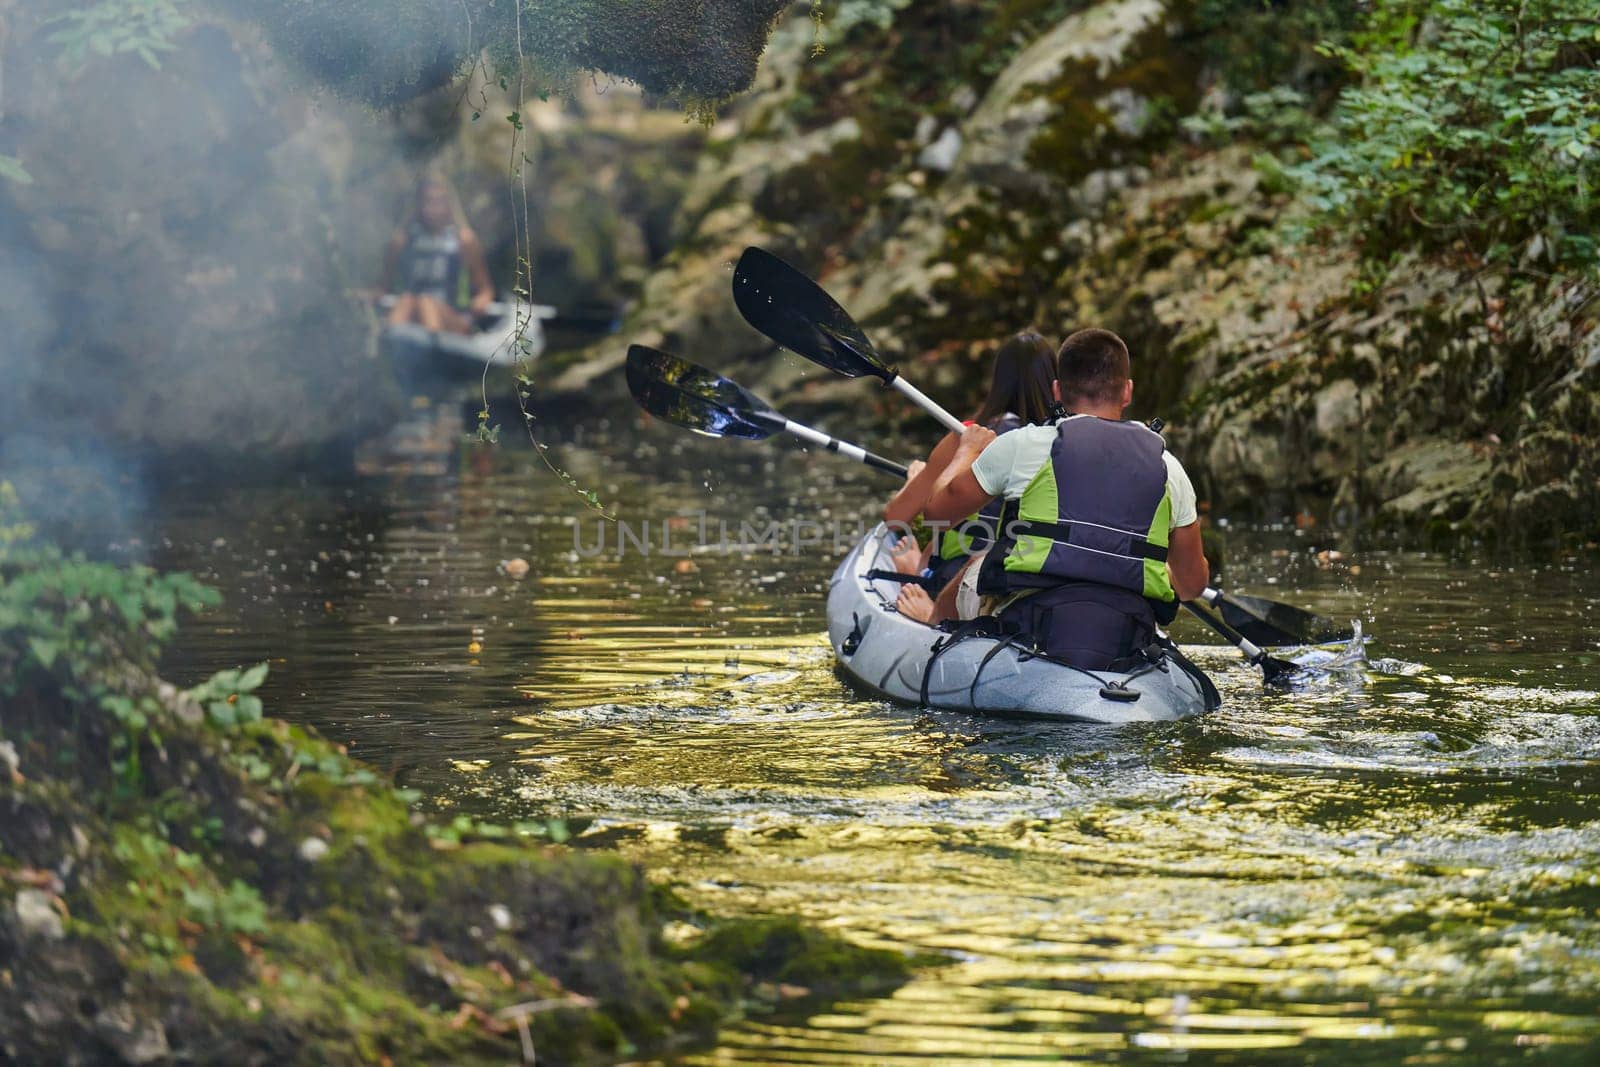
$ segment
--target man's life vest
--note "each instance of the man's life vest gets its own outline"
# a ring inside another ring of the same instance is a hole
[[[1171,509],[1162,437],[1140,423],[1077,415],[1060,421],[1050,457],[1016,502],[1016,517],[1001,528],[1000,546],[989,558],[1004,554],[1001,567],[986,567],[979,591],[1006,594],[1086,582],[1135,593],[1158,605],[1175,607],[1176,598],[1166,568]]]
[[[432,296],[446,304],[459,309],[467,306],[469,298],[463,266],[462,244],[458,228],[452,225],[434,233],[417,223],[410,226],[407,243],[401,261],[400,277],[406,293]]]
[[[996,498],[975,514],[944,530],[935,544],[935,550],[929,561],[934,580],[941,586],[953,578],[962,563],[971,556],[983,551],[991,545],[1001,525],[1006,501]],[[1026,425],[1018,415],[1007,412],[989,423],[988,427],[999,436]]]

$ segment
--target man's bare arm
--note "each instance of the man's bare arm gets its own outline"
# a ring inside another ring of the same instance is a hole
[[[940,476],[922,512],[927,519],[938,522],[956,522],[978,511],[993,498],[977,481],[971,470],[972,465],[985,448],[995,440],[996,435],[986,427],[975,425],[967,428],[961,438],[955,454]]]
[[[1167,565],[1172,585],[1179,599],[1187,601],[1197,599],[1209,583],[1209,565],[1204,554],[1200,528],[1198,522],[1171,530]]]
[[[920,512],[936,486],[938,478],[956,451],[958,439],[955,434],[946,434],[937,444],[920,470],[911,477],[885,508],[883,515],[886,522],[911,523]]]

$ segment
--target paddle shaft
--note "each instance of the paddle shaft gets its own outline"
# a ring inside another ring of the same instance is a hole
[[[1261,668],[1264,681],[1270,685],[1284,685],[1299,669],[1294,663],[1271,656],[1222,620],[1202,611],[1186,600],[1182,605],[1205,624],[1237,647],[1251,665]]]
[[[884,383],[907,397],[942,424],[953,433],[960,436],[966,428],[961,421],[924,394],[902,376],[896,373]]]
[[[1257,664],[1265,655],[1264,651],[1224,622],[1198,609],[1191,602],[1183,601],[1182,606],[1205,624],[1238,648],[1250,663]]]
[[[808,426],[777,415],[772,424],[777,425],[777,419],[781,419],[783,430],[810,443],[863,463],[868,466],[904,479],[908,473],[907,467],[870,452],[854,444],[834,438]]]

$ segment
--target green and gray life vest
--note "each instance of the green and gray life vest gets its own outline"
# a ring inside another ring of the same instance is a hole
[[[936,577],[945,571],[952,572],[960,562],[990,546],[1001,523],[1005,501],[997,499],[992,501],[981,510],[942,532],[930,562]],[[1020,417],[1009,411],[987,425],[999,436],[1025,425]]]
[[[1060,421],[1050,457],[1016,502],[1017,518],[1003,528],[1004,567],[997,576],[1004,592],[1049,588],[1070,583],[1097,583],[1137,593],[1152,601],[1171,603],[1176,599],[1166,567],[1171,511],[1162,437],[1142,424],[1077,414]]]
[[[432,296],[450,306],[460,309],[467,307],[470,299],[468,279],[463,266],[462,242],[458,228],[452,224],[435,233],[415,222],[410,228],[401,266],[400,277],[404,292]]]

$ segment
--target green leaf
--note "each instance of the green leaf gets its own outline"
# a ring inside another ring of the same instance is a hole
[[[234,706],[238,722],[258,722],[263,716],[263,704],[260,698],[250,695],[241,695]]]
[[[30,650],[41,665],[48,669],[52,667],[61,650],[60,643],[45,638],[33,636],[28,639]]]
[[[34,180],[30,174],[25,170],[17,158],[0,153],[0,177],[23,185],[32,184]]]
[[[220,726],[229,727],[237,725],[237,715],[234,705],[225,700],[211,701],[207,706],[208,715],[214,723]]]
[[[244,671],[238,678],[236,684],[236,691],[243,693],[255,690],[265,681],[269,670],[269,663],[263,662]]]

